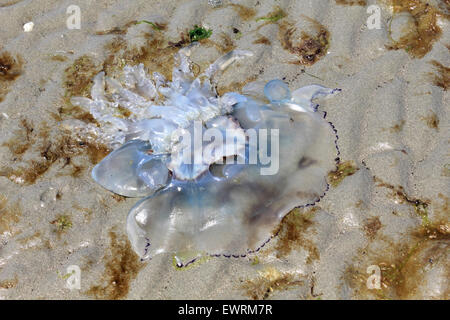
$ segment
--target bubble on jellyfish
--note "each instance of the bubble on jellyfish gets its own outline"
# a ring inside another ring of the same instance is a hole
[[[95,181],[112,192],[128,197],[143,197],[130,211],[127,218],[126,229],[133,248],[143,260],[159,254],[168,253],[185,257],[178,264],[183,265],[202,255],[241,257],[258,251],[271,237],[284,216],[296,207],[310,206],[319,201],[328,188],[325,176],[335,168],[339,154],[336,131],[312,100],[331,95],[340,90],[311,85],[291,91],[286,83],[280,80],[269,81],[264,85],[247,86],[251,94],[228,92],[219,97],[214,85],[219,73],[236,60],[252,56],[248,51],[234,50],[221,57],[196,78],[191,70],[190,54],[191,46],[180,50],[175,56],[175,64],[171,82],[158,73],[149,75],[142,64],[124,67],[122,76],[116,79],[108,77],[102,72],[95,76],[90,98],[74,97],[71,103],[88,109],[99,125],[84,128],[114,150],[92,170],[92,176]],[[117,116],[119,107],[127,109],[131,115],[126,118]],[[234,139],[227,139],[231,131]]]

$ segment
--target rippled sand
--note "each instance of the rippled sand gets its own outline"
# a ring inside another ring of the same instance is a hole
[[[430,7],[422,7],[426,1],[413,0],[355,1],[222,1],[223,5],[214,8],[205,1],[92,1],[0,0],[0,245],[0,299],[78,299],[95,298],[118,299],[228,299],[245,298],[306,299],[449,299],[449,212],[448,205],[450,168],[449,147],[449,9],[446,1],[429,1]],[[238,91],[248,82],[282,78],[293,89],[312,83],[341,88],[342,92],[331,99],[317,102],[338,131],[342,166],[329,175],[330,191],[316,207],[308,210],[295,210],[284,219],[277,236],[257,254],[243,259],[211,258],[182,269],[173,266],[173,256],[162,255],[142,264],[129,246],[125,231],[126,214],[136,200],[113,195],[96,184],[90,177],[90,169],[109,151],[92,141],[78,141],[63,132],[58,122],[75,118],[87,122],[93,121],[89,114],[70,105],[68,98],[73,95],[86,95],[93,75],[102,70],[113,74],[124,63],[144,62],[150,69],[170,74],[173,54],[183,45],[186,32],[196,24],[213,29],[213,35],[194,50],[192,58],[201,70],[225,52],[236,48],[254,51],[254,56],[230,67],[219,80],[218,92]],[[66,25],[69,5],[78,5],[81,10],[81,30],[69,30]],[[82,288],[70,290],[66,287],[67,267],[80,266]],[[369,29],[367,7],[375,3],[380,7],[381,29]],[[367,287],[368,269],[381,273],[380,290]],[[32,32],[24,32],[23,25],[31,20],[34,24]],[[144,19],[154,22],[156,26],[133,23]]]

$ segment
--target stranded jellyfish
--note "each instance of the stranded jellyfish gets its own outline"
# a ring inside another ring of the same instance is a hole
[[[190,47],[182,49],[176,54],[172,80],[168,81],[159,73],[148,74],[143,65],[125,66],[121,77],[109,78],[102,72],[95,77],[90,98],[73,97],[71,103],[88,109],[100,126],[83,128],[114,150],[92,170],[92,176],[95,181],[112,192],[128,197],[143,197],[129,212],[126,225],[128,236],[136,253],[144,260],[160,253],[169,253],[184,257],[180,265],[202,255],[244,256],[259,250],[270,238],[283,217],[295,207],[312,205],[322,197],[327,189],[326,174],[335,168],[337,155],[336,132],[313,101],[317,97],[331,95],[339,90],[312,85],[291,91],[285,82],[273,79],[251,95],[229,92],[219,96],[213,86],[221,71],[235,61],[252,55],[249,51],[234,50],[221,57],[196,78],[191,72]],[[118,116],[118,108],[127,109],[130,116]]]

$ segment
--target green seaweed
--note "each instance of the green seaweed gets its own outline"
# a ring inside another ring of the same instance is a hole
[[[161,27],[154,23],[150,21],[145,20],[141,20],[141,21],[136,22],[136,24],[140,24],[145,23],[151,25],[151,26],[154,30],[161,31],[162,29]]]
[[[58,218],[51,222],[51,224],[53,224],[57,227],[57,231],[60,232],[64,232],[72,227],[72,224],[71,219],[69,216],[65,215],[60,215]]]
[[[278,21],[286,16],[285,12],[281,9],[280,9],[265,17],[260,17],[256,19],[256,22],[263,21],[277,22]]]
[[[254,266],[259,264],[260,262],[258,256],[255,256],[251,261],[251,265],[252,265]]]
[[[209,38],[212,34],[212,30],[210,29],[208,30],[202,27],[197,26],[199,25],[194,25],[194,27],[193,29],[189,31],[189,37],[191,42],[195,42],[200,40]]]
[[[420,201],[416,201],[416,202],[414,205],[415,212],[421,217],[422,221],[422,226],[426,227],[430,225],[431,223],[428,217],[428,212],[427,207],[429,206],[425,203]]]
[[[75,274],[75,273],[74,269],[73,271],[63,275],[64,274],[61,274],[58,270],[57,273],[58,277],[63,280],[67,280],[68,278],[74,274]]]

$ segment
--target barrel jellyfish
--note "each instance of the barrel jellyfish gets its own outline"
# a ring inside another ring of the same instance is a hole
[[[321,199],[328,188],[326,177],[329,172],[335,169],[339,156],[336,131],[313,101],[316,97],[332,95],[340,89],[330,89],[317,85],[311,85],[291,91],[285,82],[275,79],[262,86],[254,83],[244,87],[243,93],[229,92],[219,96],[214,86],[222,71],[235,61],[253,55],[248,51],[234,50],[221,57],[196,78],[191,70],[190,48],[186,47],[177,52],[171,82],[155,71],[150,77],[142,64],[124,67],[122,77],[110,78],[102,72],[95,76],[90,98],[72,97],[72,104],[88,109],[100,125],[87,128],[114,151],[93,168],[92,177],[99,184],[111,192],[128,197],[142,198],[128,213],[126,228],[132,247],[143,260],[167,252],[183,258],[178,260],[181,266],[201,256],[244,257],[259,250],[271,238],[283,217],[295,207],[311,206]],[[119,108],[128,110],[127,118],[118,113]]]

